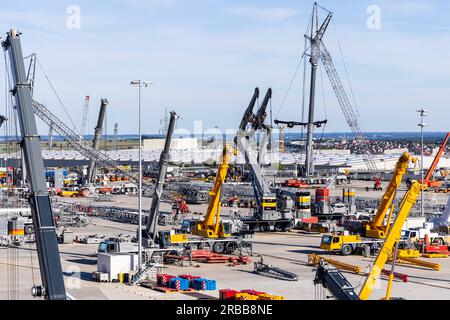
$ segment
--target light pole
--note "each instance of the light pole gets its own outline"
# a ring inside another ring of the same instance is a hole
[[[421,122],[417,125],[420,127],[421,131],[421,183],[424,183],[424,142],[423,131],[425,126],[427,126],[428,125],[424,123],[424,117],[428,115],[427,114],[428,111],[422,108],[421,108],[416,111],[420,114]],[[421,208],[420,206],[421,211],[421,215],[423,218],[424,214],[423,191],[424,190],[421,190]]]
[[[141,120],[141,87],[147,87],[154,82],[146,82],[139,80],[133,80],[130,84],[134,87],[138,87],[138,124],[139,146],[139,155],[138,153],[139,161],[138,168],[139,176],[138,199],[138,271],[140,275],[142,268],[142,143]]]

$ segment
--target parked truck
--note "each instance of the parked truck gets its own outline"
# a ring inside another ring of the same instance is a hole
[[[323,235],[321,241],[320,248],[330,252],[339,253],[345,256],[353,254],[363,254],[370,250],[370,253],[374,253],[380,249],[383,243],[383,240],[376,239],[370,238],[364,238],[359,235],[345,235],[330,234],[326,235]]]

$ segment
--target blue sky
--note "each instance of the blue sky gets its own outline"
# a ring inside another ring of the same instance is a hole
[[[135,0],[79,1],[44,0],[36,1],[15,0],[3,3],[0,18],[2,34],[13,26],[23,32],[22,43],[25,54],[36,52],[43,67],[62,99],[76,125],[80,126],[84,95],[91,95],[88,130],[93,131],[101,98],[108,98],[110,104],[107,116],[108,133],[112,133],[114,122],[119,122],[119,133],[135,133],[137,120],[137,91],[128,84],[133,79],[153,80],[155,84],[143,92],[143,122],[145,133],[158,132],[165,107],[176,110],[182,117],[178,126],[191,129],[195,120],[203,120],[204,128],[217,127],[232,129],[237,125],[256,85],[264,92],[270,85],[273,89],[273,113],[281,119],[301,120],[301,71],[294,81],[292,88],[282,108],[280,106],[298,62],[304,43],[303,38],[313,1],[159,0]],[[334,24],[330,25],[325,39],[344,84],[347,80],[338,45],[340,41],[364,130],[369,131],[416,131],[418,119],[415,110],[422,105],[431,112],[427,120],[429,131],[448,131],[450,84],[450,5],[447,1],[389,0],[355,1],[329,0],[318,3],[334,12]],[[319,74],[316,119],[328,118],[327,132],[349,131],[323,69]],[[68,117],[58,104],[39,67],[36,82],[36,99],[47,104],[52,111],[69,123]],[[369,16],[366,11],[369,5],[378,5],[381,11],[381,30],[369,30],[365,24]],[[69,16],[66,9],[71,5],[78,5],[81,11],[80,29],[67,29],[66,22]],[[46,126],[39,124],[40,132],[47,133]],[[3,76],[0,85],[4,87]]]

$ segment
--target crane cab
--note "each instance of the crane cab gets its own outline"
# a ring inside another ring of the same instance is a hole
[[[231,224],[229,223],[219,222],[218,229],[216,233],[215,226],[215,225],[211,226],[207,226],[201,221],[199,221],[195,223],[192,232],[195,236],[196,235],[206,238],[226,238],[231,237]]]
[[[361,237],[358,235],[324,235],[321,240],[320,248],[329,251],[339,252],[340,251],[343,255],[347,255],[352,253],[354,249],[353,244],[361,243]]]

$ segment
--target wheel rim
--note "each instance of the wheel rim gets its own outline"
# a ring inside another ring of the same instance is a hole
[[[217,244],[216,242],[213,246],[213,251],[217,253],[222,253],[224,250],[224,245],[222,243],[218,242]]]

